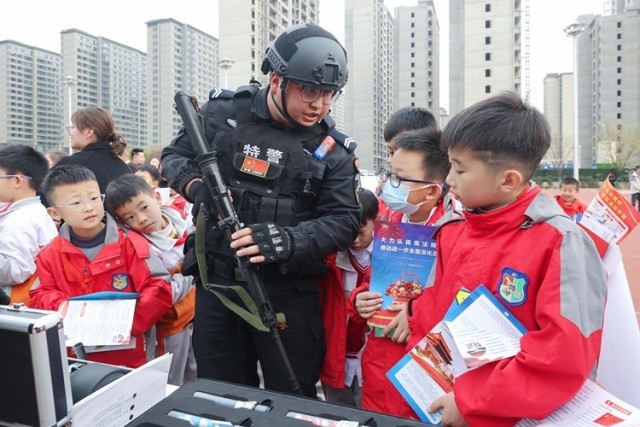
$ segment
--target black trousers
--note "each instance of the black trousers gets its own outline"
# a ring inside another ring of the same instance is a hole
[[[198,377],[225,381],[258,387],[257,361],[260,361],[266,388],[275,391],[293,393],[293,389],[283,366],[282,359],[269,333],[257,331],[234,313],[226,308],[212,292],[198,286],[196,291],[196,303],[193,338],[193,346],[198,368]],[[316,385],[325,353],[324,332],[321,320],[317,292],[301,291],[287,278],[276,281],[265,281],[265,287],[268,291],[270,300],[275,312],[283,312],[286,317],[286,328],[279,330],[282,341],[304,395],[316,398]],[[237,301],[233,292],[224,292],[227,296]]]

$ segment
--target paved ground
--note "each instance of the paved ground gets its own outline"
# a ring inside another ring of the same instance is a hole
[[[636,316],[640,325],[640,226],[637,226],[631,233],[621,244],[620,247],[623,257],[623,261],[636,311]],[[591,201],[598,191],[597,189],[581,189],[578,195],[580,200],[587,204]],[[545,190],[543,191],[551,196],[558,194],[557,190]],[[621,193],[630,200],[629,190],[621,190]]]

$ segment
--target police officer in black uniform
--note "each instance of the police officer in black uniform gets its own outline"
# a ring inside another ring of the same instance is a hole
[[[287,28],[268,47],[262,67],[263,74],[269,73],[269,85],[261,89],[253,85],[240,87],[237,91],[213,90],[202,108],[208,142],[216,151],[221,172],[230,190],[236,210],[246,227],[233,234],[231,244],[215,226],[214,215],[210,214],[206,229],[206,247],[209,282],[221,285],[244,285],[243,277],[234,260],[234,249],[241,256],[249,256],[252,263],[256,264],[275,312],[284,314],[285,319],[279,325],[281,338],[304,394],[311,397],[316,395],[315,385],[324,355],[323,329],[319,312],[316,278],[325,272],[324,258],[332,252],[346,249],[358,234],[360,209],[355,196],[358,181],[353,141],[334,129],[334,122],[327,113],[347,81],[346,51],[332,34],[313,24],[300,24]],[[197,289],[193,344],[198,366],[198,376],[258,386],[256,362],[260,361],[266,388],[278,391],[293,392],[279,355],[269,334],[257,331],[228,309],[219,298],[199,285]],[[204,207],[209,214],[214,210],[208,190],[194,159],[195,153],[183,128],[162,154],[162,170],[170,186],[194,203],[194,214]],[[225,290],[227,298],[237,301],[237,295]]]

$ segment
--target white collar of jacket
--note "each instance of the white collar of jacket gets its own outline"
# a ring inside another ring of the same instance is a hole
[[[37,195],[36,197],[32,197],[20,200],[16,202],[11,203],[8,207],[6,211],[0,213],[0,218],[14,212],[19,209],[30,205],[41,204],[41,199]]]
[[[161,209],[163,214],[172,222],[175,229],[180,237],[184,234],[187,228],[187,223],[176,209],[168,207],[162,207]],[[166,251],[172,249],[178,240],[167,237],[158,232],[147,233],[142,235],[159,249]]]

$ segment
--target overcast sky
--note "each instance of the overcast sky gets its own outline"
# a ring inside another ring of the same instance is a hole
[[[173,18],[214,36],[218,37],[218,0],[201,1],[189,0],[158,0],[151,2],[144,0],[112,0],[104,2],[89,2],[85,0],[17,0],[6,4],[0,16],[0,40],[11,39],[22,43],[60,53],[60,30],[75,28],[96,36],[102,36],[146,52],[146,22],[153,19]],[[572,41],[564,35],[563,29],[581,14],[601,14],[603,0],[530,0],[530,59],[531,71],[530,82],[531,90],[530,101],[542,110],[542,80],[547,73],[572,71]],[[437,15],[440,26],[442,47],[441,58],[442,106],[448,107],[448,53],[446,49],[448,37],[448,0],[434,0]],[[343,39],[344,31],[344,0],[320,0],[320,24]],[[417,4],[417,0],[384,0],[393,14],[393,6]]]

